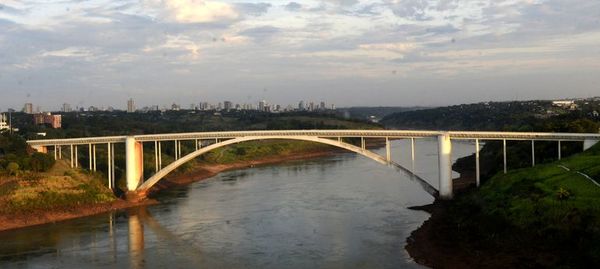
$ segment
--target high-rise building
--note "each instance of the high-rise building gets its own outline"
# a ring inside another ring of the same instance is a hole
[[[233,107],[233,105],[231,101],[224,101],[224,109],[227,110],[231,110]]]
[[[10,127],[8,123],[9,120],[6,114],[0,114],[0,133],[1,133],[10,129]]]
[[[134,113],[135,111],[135,106],[134,101],[131,97],[127,102],[127,113]]]
[[[263,100],[259,102],[259,107],[257,108],[261,111],[265,111],[267,106],[267,102],[264,100]]]
[[[62,106],[62,112],[68,113],[73,111],[72,110],[72,109],[70,104],[66,103],[65,102]]]
[[[298,105],[298,109],[301,110],[305,110],[305,106],[304,101],[300,101]]]
[[[24,107],[23,108],[23,112],[27,114],[33,114],[33,104],[31,103],[25,103]]]
[[[319,109],[322,110],[326,110],[326,106],[325,102],[321,101],[323,102],[320,102],[320,105]]]

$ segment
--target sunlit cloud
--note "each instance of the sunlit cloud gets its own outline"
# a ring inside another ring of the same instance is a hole
[[[224,21],[229,21],[238,19],[240,15],[231,4],[215,1],[191,0],[167,0],[163,2],[165,7],[169,13],[169,18],[173,19],[178,22],[185,23],[210,23]]]

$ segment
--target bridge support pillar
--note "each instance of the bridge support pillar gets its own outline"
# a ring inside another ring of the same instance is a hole
[[[452,163],[451,159],[452,149],[451,140],[449,134],[445,134],[438,136],[439,155],[439,198],[445,200],[449,200],[453,198],[452,167],[451,169]]]
[[[386,137],[386,159],[388,163],[391,162],[391,147],[389,138]]]
[[[599,142],[600,142],[600,140],[596,140],[586,139],[583,144],[583,149],[584,151],[589,149]]]
[[[126,138],[126,170],[127,190],[131,192],[135,191],[140,186],[142,182],[143,172],[143,161],[142,144],[136,141],[134,137],[131,136]]]

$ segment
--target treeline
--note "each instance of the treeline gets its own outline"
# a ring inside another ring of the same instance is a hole
[[[53,166],[55,161],[52,156],[46,154],[34,152],[26,143],[26,142],[21,136],[5,133],[0,135],[0,174],[3,174],[13,176],[17,176],[21,174],[21,172],[45,172]]]
[[[496,102],[468,104],[428,109],[391,114],[382,119],[381,123],[388,127],[392,127],[400,129],[454,130],[467,130],[518,131],[547,131],[580,132],[596,123],[600,118],[594,115],[593,111],[600,112],[600,102],[596,101],[581,102],[578,110],[570,110],[552,105],[551,101],[515,101],[513,102]]]
[[[144,113],[106,112],[80,112],[62,113],[62,129],[52,129],[42,125],[33,125],[31,115],[20,113],[13,114],[13,124],[20,129],[20,134],[30,139],[40,139],[39,133],[45,133],[47,138],[58,138],[123,135],[188,132],[223,131],[252,130],[310,129],[382,128],[380,126],[366,121],[353,119],[345,119],[330,113],[298,112],[288,113],[267,113],[255,111],[222,111],[217,113],[213,111],[197,111],[185,110],[161,112],[159,111]]]

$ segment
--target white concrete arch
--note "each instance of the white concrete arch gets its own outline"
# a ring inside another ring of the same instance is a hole
[[[142,193],[148,192],[152,186],[156,184],[167,175],[185,163],[212,150],[226,146],[243,142],[257,140],[296,140],[313,142],[325,144],[348,150],[359,154],[374,160],[382,164],[388,164],[388,161],[383,157],[368,150],[346,143],[335,140],[309,136],[296,136],[292,137],[288,136],[249,136],[245,137],[241,137],[227,140],[204,147],[181,158],[170,164],[162,169],[139,186],[136,191]]]

